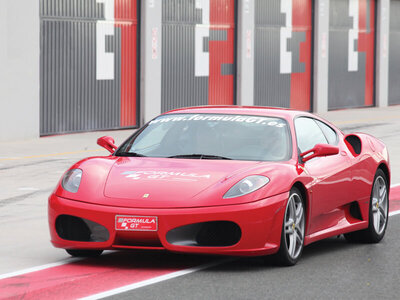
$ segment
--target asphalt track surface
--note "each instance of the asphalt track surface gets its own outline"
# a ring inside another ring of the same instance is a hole
[[[293,267],[278,267],[272,259],[265,261],[259,258],[232,258],[186,255],[154,251],[108,251],[97,259],[72,259],[62,250],[52,248],[49,242],[46,215],[47,198],[61,175],[74,161],[86,156],[107,154],[95,146],[96,137],[109,133],[88,133],[47,138],[36,141],[0,143],[0,299],[75,299],[79,298],[96,299],[102,298],[129,299],[265,299],[279,298],[314,299],[324,297],[331,299],[356,299],[367,298],[398,299],[400,291],[400,186],[393,187],[390,196],[391,215],[385,238],[380,244],[372,245],[346,243],[343,237],[327,239],[307,246],[299,263]],[[328,113],[325,117],[347,132],[360,131],[370,133],[382,139],[388,146],[391,158],[393,184],[400,183],[400,106],[387,109],[366,109]],[[111,133],[119,144],[132,132],[127,131],[115,131]]]

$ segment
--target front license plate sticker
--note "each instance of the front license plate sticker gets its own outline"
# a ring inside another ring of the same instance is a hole
[[[157,217],[151,216],[134,216],[120,215],[116,215],[115,224],[115,229],[117,230],[128,231],[157,231],[158,229],[158,222]]]

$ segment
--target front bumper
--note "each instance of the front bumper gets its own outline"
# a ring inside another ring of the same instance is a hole
[[[272,254],[278,251],[280,244],[282,225],[286,203],[289,196],[289,192],[250,203],[236,205],[192,208],[158,209],[143,209],[118,207],[99,205],[62,198],[53,194],[49,197],[48,214],[51,239],[52,244],[57,248],[72,249],[162,249],[176,252],[197,253],[244,256],[254,256]],[[228,221],[233,222],[241,228],[241,236],[239,242],[231,246],[191,246],[171,244],[167,240],[167,233],[171,230],[186,225],[214,221]],[[56,232],[56,219],[61,215],[68,215],[86,219],[104,226],[109,232],[109,239],[104,242],[81,242],[62,239]],[[123,231],[115,230],[115,215],[150,216],[157,216],[159,229],[155,232]]]

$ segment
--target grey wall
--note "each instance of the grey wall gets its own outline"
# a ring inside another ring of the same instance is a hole
[[[377,26],[376,49],[376,95],[375,93],[376,101],[376,105],[380,107],[384,107],[388,105],[388,98],[389,54],[389,36],[390,7],[390,0],[381,0],[377,2]]]
[[[163,0],[162,11],[162,33],[163,37],[162,46],[162,84],[161,97],[162,105],[161,110],[164,112],[175,108],[204,105],[208,104],[209,76],[195,76],[195,35],[196,25],[202,23],[202,15],[210,11],[209,10],[197,9],[195,0]]]
[[[328,105],[328,76],[329,38],[329,0],[321,0],[315,1],[314,44],[314,86],[313,108],[315,113],[322,113],[327,111]]]
[[[237,10],[235,0],[162,0],[162,88],[161,92],[162,112],[177,108],[210,104],[223,105],[234,104],[234,92],[235,60],[234,56],[235,38],[234,12]]]
[[[136,103],[137,45],[137,32],[136,1],[124,2],[109,0],[77,0],[73,1],[45,0],[40,0],[41,81],[40,134],[45,135],[95,130],[118,129],[137,126],[135,116],[137,107]]]
[[[371,8],[375,6],[375,0],[367,0],[365,9],[363,10],[361,5],[355,6],[351,10],[351,3],[358,3],[347,0],[332,0],[330,3],[330,12],[329,21],[330,25],[329,42],[329,84],[328,91],[329,95],[328,104],[328,109],[335,109],[361,107],[373,105],[374,97],[374,76],[375,69],[374,65],[375,47],[374,43],[375,25],[371,20],[375,19],[375,10]],[[365,20],[365,28],[360,27],[362,20]],[[368,38],[372,38],[372,43],[369,45]],[[348,40],[352,37],[352,43]],[[367,44],[362,47],[362,43]]]
[[[354,107],[361,107],[364,105],[365,93],[366,53],[358,51],[357,46],[352,46],[357,49],[358,59],[358,64],[356,64],[356,71],[352,71],[348,70],[348,63],[349,57],[347,49],[349,48],[349,31],[353,25],[353,17],[349,17],[349,0],[335,0],[330,2],[330,13],[329,20],[330,24],[329,47],[329,84],[328,91],[329,95],[328,106],[329,109],[336,109]]]
[[[306,0],[290,0],[286,1],[266,0],[255,0],[255,7],[254,63],[254,104],[259,105],[274,106],[309,110],[311,97],[311,37],[312,9],[311,2]]]
[[[269,106],[290,107],[291,79],[291,73],[280,74],[280,29],[285,26],[285,15],[281,12],[280,1],[267,0],[255,0],[255,30],[254,71],[254,102],[256,105]]]
[[[237,74],[237,105],[254,105],[254,31],[255,25],[254,21],[255,9],[253,0],[243,0],[238,2],[238,32],[237,36],[238,41],[237,45],[238,49],[237,56],[238,63]]]
[[[120,28],[114,28],[114,24],[108,24],[114,35],[106,35],[109,47],[114,58],[114,67],[108,80],[98,80],[96,76],[96,34],[97,20],[105,20],[105,9],[104,4],[99,4],[94,0],[68,2],[61,8],[57,6],[57,0],[41,0],[40,5],[41,31],[41,116],[40,135],[58,134],[59,133],[120,128],[121,68],[121,39]]]
[[[142,124],[149,121],[161,113],[161,60],[162,30],[161,26],[162,10],[162,4],[160,0],[142,0],[141,5],[141,44],[141,72],[140,76],[141,88],[141,96],[140,94],[141,108]]]
[[[0,5],[0,122],[0,141],[7,141],[34,138],[39,137],[39,1],[26,0],[10,1],[1,0]]]

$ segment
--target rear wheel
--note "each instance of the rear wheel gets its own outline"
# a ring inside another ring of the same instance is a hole
[[[375,176],[370,199],[369,214],[369,225],[367,229],[355,232],[345,234],[345,238],[349,241],[353,242],[357,242],[376,243],[380,242],[384,236],[387,227],[388,219],[388,211],[389,207],[388,196],[388,185],[386,176],[382,170],[378,169],[378,170]]]
[[[104,250],[80,250],[70,249],[66,249],[66,252],[72,256],[75,257],[97,257],[101,255],[103,251]]]
[[[277,254],[277,257],[282,265],[290,266],[296,264],[300,258],[304,247],[305,223],[305,215],[304,202],[300,192],[297,188],[293,187],[290,193],[286,208],[282,227],[280,248]]]

